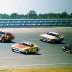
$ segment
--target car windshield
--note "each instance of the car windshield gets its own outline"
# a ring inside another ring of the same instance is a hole
[[[21,44],[29,47],[33,47],[34,45],[35,44],[31,44],[27,43],[29,44],[25,43],[19,43]]]
[[[4,32],[0,32],[0,36],[4,35],[6,33]]]
[[[0,34],[5,34],[5,32],[0,32]]]
[[[24,43],[22,43],[22,44],[22,45],[29,46],[31,45]]]
[[[55,36],[59,37],[61,35],[51,33],[47,33],[48,35]]]

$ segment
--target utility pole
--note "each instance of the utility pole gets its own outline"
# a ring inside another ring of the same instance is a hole
[[[28,14],[28,20],[29,18],[29,12]]]

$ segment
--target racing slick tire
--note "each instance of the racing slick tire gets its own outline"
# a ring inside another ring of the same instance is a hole
[[[14,52],[14,49],[11,50]]]
[[[72,50],[70,50],[70,53],[72,53]]]
[[[42,41],[42,39],[39,40]]]
[[[39,50],[40,49],[36,49],[35,54],[37,54]]]
[[[47,38],[45,42],[48,43],[49,42]]]
[[[3,39],[1,40],[2,44],[5,40]]]
[[[50,42],[53,44],[56,42],[53,40]]]
[[[61,49],[64,51],[65,53],[65,49]]]
[[[41,40],[44,42],[46,42],[46,39],[44,38]]]
[[[20,53],[20,52],[17,48],[13,50],[14,52],[19,53]]]
[[[27,48],[25,51],[25,54],[28,54],[29,52],[29,50]]]

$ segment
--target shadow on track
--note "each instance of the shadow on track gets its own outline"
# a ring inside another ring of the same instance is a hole
[[[27,55],[41,55],[43,54],[35,53],[26,53],[28,54],[24,53],[22,53],[20,54]]]
[[[56,42],[54,43],[49,43],[52,44],[67,44],[64,42]]]
[[[4,41],[3,43],[17,43],[13,41]],[[2,42],[1,43],[2,43]]]
[[[64,42],[56,42],[52,43],[50,42],[46,42],[44,43],[55,44],[67,44]],[[43,40],[42,42],[44,42]]]

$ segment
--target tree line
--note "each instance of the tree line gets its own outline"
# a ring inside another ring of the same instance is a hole
[[[58,13],[54,13],[42,14],[37,14],[34,10],[30,10],[32,11],[28,11],[30,12],[24,15],[24,14],[13,13],[9,15],[7,14],[0,14],[0,19],[72,19],[72,13],[68,14],[67,12]]]

